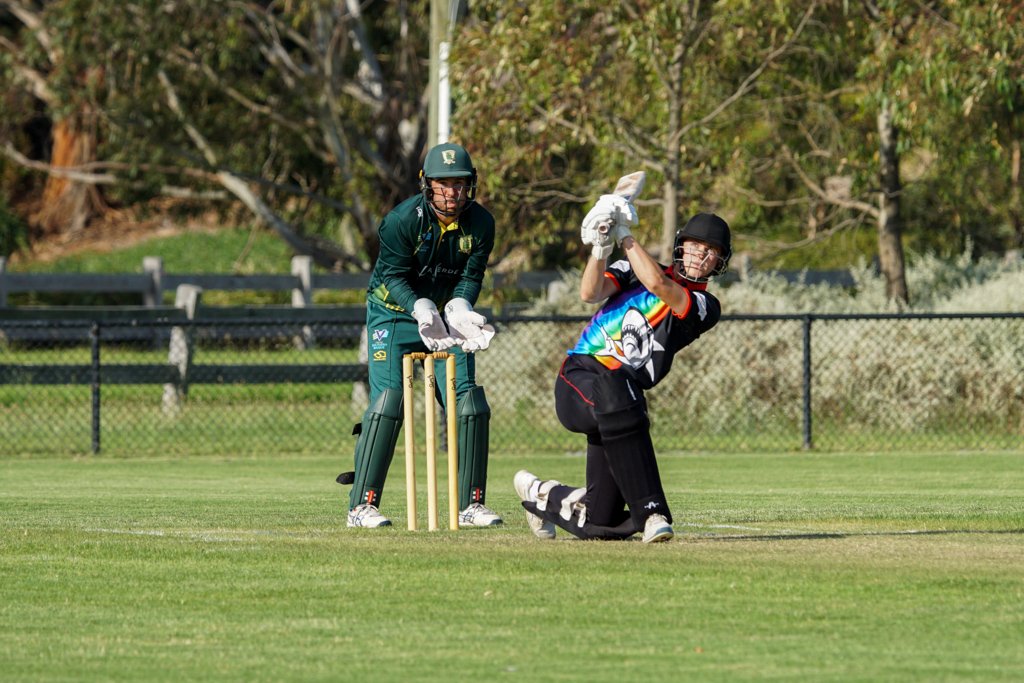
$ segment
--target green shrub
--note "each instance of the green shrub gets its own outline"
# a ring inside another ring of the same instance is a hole
[[[14,252],[26,246],[27,242],[27,228],[20,218],[14,214],[8,206],[4,197],[0,194],[0,256],[8,257]]]

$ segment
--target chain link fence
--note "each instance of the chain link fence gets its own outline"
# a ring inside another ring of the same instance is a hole
[[[0,321],[0,431],[7,454],[94,453],[116,456],[151,454],[336,453],[348,459],[355,443],[351,431],[366,407],[365,356],[360,353],[361,324],[328,320],[280,321]],[[648,394],[654,442],[659,450],[710,451],[823,451],[1006,450],[1024,446],[1024,314],[935,315],[817,315],[729,316],[703,338],[677,355],[671,375]],[[585,445],[583,437],[563,430],[553,412],[553,386],[558,367],[586,320],[578,317],[499,317],[494,321],[499,331],[490,349],[477,355],[477,375],[492,408],[491,448],[503,452],[581,452]]]

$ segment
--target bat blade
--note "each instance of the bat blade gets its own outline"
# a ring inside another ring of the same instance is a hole
[[[647,174],[643,171],[637,171],[624,176],[619,179],[612,194],[621,196],[632,202],[639,196],[643,189]]]

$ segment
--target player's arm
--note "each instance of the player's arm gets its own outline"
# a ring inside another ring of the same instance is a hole
[[[615,280],[605,275],[607,258],[596,258],[591,254],[587,260],[580,284],[580,298],[587,303],[600,303],[618,291],[619,287]]]
[[[584,245],[592,245],[592,251],[581,280],[581,299],[589,303],[599,303],[619,291],[620,283],[614,278],[606,275],[607,260],[616,242],[622,243],[622,238],[614,233],[616,226],[621,225],[624,234],[629,234],[628,225],[637,225],[638,217],[633,202],[641,193],[645,184],[646,174],[642,170],[620,177],[611,194],[601,196],[585,217],[581,225],[581,239]]]
[[[387,291],[388,300],[406,310],[411,312],[417,297],[411,285],[416,264],[415,255],[417,245],[413,234],[394,213],[388,213],[382,220],[378,229],[379,243],[379,253],[376,268]]]
[[[663,301],[676,313],[685,314],[689,308],[690,302],[690,295],[686,289],[667,276],[662,268],[650,255],[646,250],[632,235],[627,233],[622,237],[621,244],[636,276],[649,291]]]

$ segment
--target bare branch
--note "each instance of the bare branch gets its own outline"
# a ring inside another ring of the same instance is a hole
[[[43,24],[38,12],[32,10],[23,2],[16,0],[5,0],[0,3],[0,7],[4,7],[21,22],[25,27],[31,31],[36,39],[46,52],[49,60],[53,64],[57,63],[60,58],[59,51],[54,48],[52,39]]]
[[[260,220],[274,229],[297,253],[312,256],[319,265],[332,268],[338,265],[338,261],[348,259],[346,255],[334,254],[329,257],[325,255],[324,251],[313,247],[310,241],[300,235],[248,186],[248,182],[237,174],[225,169],[218,169],[212,174],[212,178],[245,205]],[[159,70],[158,77],[165,90],[168,106],[181,122],[190,138],[211,166],[217,166],[217,157],[209,143],[197,128],[187,122],[176,93],[165,71]]]
[[[836,223],[826,230],[817,231],[813,236],[792,242],[786,242],[775,240],[766,240],[755,235],[744,235],[744,241],[755,246],[746,250],[749,255],[756,258],[762,258],[768,256],[774,256],[782,253],[807,247],[830,238],[839,233],[862,226],[866,220],[865,214],[859,214]]]
[[[805,186],[815,195],[824,202],[828,204],[861,212],[877,219],[880,213],[878,208],[865,202],[841,199],[828,192],[820,185],[810,178],[796,159],[788,147],[782,146],[782,157],[787,160]]]
[[[670,141],[670,145],[677,145],[684,135],[694,128],[706,125],[751,90],[754,84],[763,72],[777,59],[788,52],[801,34],[815,11],[818,3],[814,0],[810,4],[790,37],[779,47],[769,53],[765,58],[741,83],[734,92],[722,101],[713,109],[703,117],[684,126],[676,133]]]
[[[361,54],[361,60],[359,70],[359,81],[366,91],[379,102],[384,102],[386,89],[382,70],[366,34],[365,27],[362,17],[360,4],[359,0],[346,0],[346,6],[349,14],[352,19],[349,30],[352,35],[354,44]]]
[[[3,153],[9,158],[22,166],[33,170],[42,171],[54,176],[64,178],[72,181],[96,185],[117,183],[117,176],[107,173],[95,173],[67,167],[56,167],[44,162],[35,161],[18,152],[10,142],[6,141],[2,149]]]
[[[168,106],[182,124],[189,137],[200,151],[209,165],[214,168],[218,162],[217,155],[201,133],[192,124],[187,121],[176,92],[165,70],[161,69],[158,73],[158,79],[164,88]]]
[[[811,203],[808,197],[800,197],[783,200],[768,200],[763,198],[760,194],[755,192],[735,183],[730,183],[730,191],[743,196],[746,200],[755,205],[767,208],[773,208],[804,205]]]
[[[75,167],[61,167],[30,159],[18,152],[8,140],[2,147],[3,154],[22,167],[76,182],[91,185],[115,185],[132,188],[143,188],[148,186],[144,183],[127,181],[111,173],[91,173],[90,168],[117,167],[128,169],[130,164],[93,162]],[[227,193],[220,191],[199,191],[189,188],[169,185],[165,185],[160,188],[161,193],[168,196],[187,199],[222,200],[228,197]],[[153,170],[159,172],[175,171],[182,172],[195,171],[191,169],[170,169],[154,167],[140,170]],[[199,175],[204,178],[211,179],[211,174],[204,172],[195,172],[191,175]]]
[[[10,54],[14,62],[13,67],[17,75],[28,83],[34,96],[50,105],[54,103],[55,99],[54,95],[42,73],[23,64],[18,58],[22,48],[0,35],[0,48]]]
[[[629,140],[628,136],[620,136],[619,140],[600,141],[603,148],[619,151],[631,157],[638,157],[640,164],[646,168],[665,174],[666,170],[665,166],[650,155],[647,150],[634,141]],[[561,116],[562,107],[555,111],[548,111],[535,104],[534,111],[548,121],[556,124],[571,131],[581,139],[591,143],[598,144],[598,140],[592,133],[581,126]],[[620,121],[623,125],[627,125]]]
[[[222,79],[216,71],[196,58],[194,53],[177,45],[168,56],[170,61],[201,73],[223,93],[255,115],[264,117],[297,134],[305,142],[308,149],[322,161],[330,162],[331,158],[323,152],[319,145],[315,145],[308,131],[316,127],[316,120],[310,119],[299,123],[281,116],[277,110],[269,105],[256,102]]]

